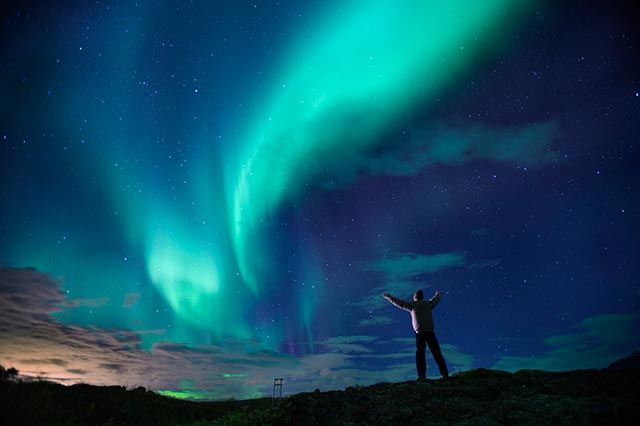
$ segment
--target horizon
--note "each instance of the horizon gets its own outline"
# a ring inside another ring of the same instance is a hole
[[[303,393],[310,393],[314,394],[319,393],[341,391],[346,391],[350,388],[369,387],[380,385],[416,383],[412,380],[397,382],[379,382],[366,385],[355,384],[343,389],[336,389],[322,390],[318,389],[293,393],[288,393],[276,396],[275,392],[270,395],[265,393],[255,394],[246,399],[238,400],[233,397],[229,397],[221,399],[212,399],[200,398],[193,396],[187,396],[183,393],[179,391],[155,390],[145,388],[141,386],[133,387],[127,387],[119,385],[95,385],[83,382],[73,383],[62,383],[38,377],[23,376],[18,371],[16,376],[7,380],[14,383],[49,383],[66,387],[70,386],[81,385],[103,388],[108,388],[112,387],[121,388],[127,391],[135,391],[141,389],[145,392],[151,392],[163,397],[194,402],[204,402],[221,403],[235,401],[245,401],[261,399],[275,399],[288,398]],[[428,379],[428,382],[434,382],[442,380],[448,381],[453,376],[459,377],[457,373],[472,373],[480,371],[488,371],[513,374],[537,372],[538,373],[578,373],[588,371],[604,371],[613,369],[611,364],[607,367],[598,369],[580,369],[557,371],[535,370],[524,369],[513,372],[482,368],[476,368],[465,371],[460,371],[445,379]],[[629,360],[640,355],[640,351],[635,351],[629,355],[613,362]]]

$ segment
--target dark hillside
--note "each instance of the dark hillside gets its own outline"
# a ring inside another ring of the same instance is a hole
[[[640,401],[640,370],[613,371],[609,370],[588,370],[556,373],[523,370],[514,374],[498,371],[481,369],[458,374],[446,380],[431,381],[424,384],[409,382],[390,384],[385,383],[361,388],[349,388],[345,391],[296,395],[291,398],[295,412],[293,424],[318,425],[348,425],[353,424],[382,425],[627,425],[636,424],[640,416],[637,405]]]
[[[2,425],[40,425],[44,426],[69,425],[166,425],[190,424],[198,420],[213,419],[248,405],[259,408],[271,405],[271,400],[228,401],[222,402],[196,402],[165,397],[142,388],[127,390],[123,387],[117,386],[102,387],[83,384],[67,386],[45,381],[37,381],[28,383],[0,382],[0,407],[2,414]]]
[[[48,382],[18,383],[6,380],[0,384],[0,406],[3,425],[172,425],[212,426],[217,425],[302,425],[306,426],[345,425],[638,425],[640,394],[640,368],[621,368],[617,363],[613,368],[602,370],[581,370],[557,373],[527,370],[514,373],[481,369],[456,374],[448,379],[425,382],[382,383],[370,386],[357,386],[341,391],[302,393],[278,400],[273,409],[271,399],[221,402],[194,402],[167,398],[141,388],[130,390],[120,387],[99,387],[87,385],[64,386]]]

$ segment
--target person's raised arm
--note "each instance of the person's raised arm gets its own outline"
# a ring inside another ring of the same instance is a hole
[[[382,296],[398,308],[410,311],[410,306],[408,306],[408,302],[404,301],[393,296],[390,293],[386,292]]]
[[[438,304],[440,300],[441,296],[441,292],[438,290],[437,289],[434,295],[429,301],[431,304],[432,309],[436,307]]]

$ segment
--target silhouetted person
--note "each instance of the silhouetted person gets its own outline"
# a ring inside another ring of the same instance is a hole
[[[428,345],[434,359],[439,367],[440,373],[444,378],[448,377],[449,373],[437,339],[434,330],[434,324],[431,310],[436,307],[440,300],[441,295],[440,291],[436,291],[435,295],[429,300],[424,300],[423,291],[418,289],[414,294],[413,301],[404,301],[395,297],[388,293],[384,292],[383,297],[399,308],[410,312],[412,319],[413,328],[416,334],[416,364],[419,382],[426,382],[426,358],[425,353],[426,345]]]

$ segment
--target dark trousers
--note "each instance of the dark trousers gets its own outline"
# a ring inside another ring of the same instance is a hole
[[[416,362],[417,372],[419,377],[426,377],[426,358],[425,351],[427,344],[433,357],[439,368],[440,374],[445,377],[448,376],[448,370],[437,339],[434,332],[421,332],[416,334]]]

